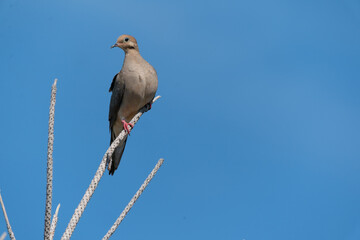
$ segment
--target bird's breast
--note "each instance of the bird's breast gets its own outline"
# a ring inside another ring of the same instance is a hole
[[[122,76],[120,76],[124,79],[125,89],[124,94],[120,108],[118,113],[118,117],[122,120],[130,121],[135,114],[144,106],[148,103],[154,98],[157,88],[157,77],[156,72],[151,65],[141,58],[136,61],[126,62],[126,64],[123,68],[121,72]]]
[[[138,112],[139,109],[145,105],[145,97],[146,83],[140,73],[134,72],[128,72],[125,81],[125,89],[124,94],[120,108],[118,114],[119,119],[123,120],[130,121],[134,115]]]

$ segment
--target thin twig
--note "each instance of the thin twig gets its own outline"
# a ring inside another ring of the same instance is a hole
[[[5,232],[0,236],[0,240],[4,240],[6,236],[6,232]]]
[[[52,212],[52,194],[53,172],[53,154],[54,132],[54,117],[55,113],[56,93],[57,89],[56,87],[57,79],[55,79],[53,84],[52,87],[51,94],[51,98],[49,114],[48,139],[47,160],[47,177],[46,196],[45,217],[44,236],[44,240],[49,240],[50,238],[51,210]]]
[[[112,155],[115,149],[121,141],[127,134],[126,130],[122,130],[122,131],[118,136],[112,143],[105,153],[99,166],[96,172],[94,177],[75,211],[64,233],[61,238],[61,240],[66,240],[70,239],[72,234],[76,227],[76,226],[82,215],[99,182],[105,171],[108,158]],[[147,111],[147,107],[143,107],[133,118],[130,122],[135,125],[143,113]],[[159,95],[153,99],[152,104],[161,97]],[[130,128],[131,131],[131,127]]]
[[[53,239],[55,232],[57,222],[58,218],[58,214],[60,206],[60,205],[59,203],[57,207],[51,223],[50,232],[49,240],[53,240]]]
[[[107,233],[103,238],[102,240],[108,240],[118,227],[125,217],[132,207],[136,201],[140,196],[149,183],[155,175],[156,173],[163,163],[164,159],[160,159],[152,171],[148,176],[144,182],[139,189],[125,208],[121,214]]]
[[[13,232],[8,218],[5,208],[1,195],[1,192],[0,195],[0,202],[3,212],[7,227],[8,231],[8,233],[10,237],[11,240],[16,240],[15,236]]]

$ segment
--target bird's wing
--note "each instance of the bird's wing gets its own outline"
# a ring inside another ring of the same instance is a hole
[[[114,76],[110,89],[109,90],[110,93],[112,90],[112,94],[110,102],[109,111],[109,127],[111,132],[112,132],[112,128],[117,118],[118,112],[120,108],[122,101],[125,89],[125,83],[124,78],[123,78],[121,73],[119,73]],[[113,134],[114,133],[110,134],[113,135]]]
[[[109,92],[112,92],[113,89],[116,81],[116,79],[119,73],[117,73],[113,78],[111,85],[109,89]]]

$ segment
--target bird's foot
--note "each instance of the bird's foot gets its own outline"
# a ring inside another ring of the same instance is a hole
[[[152,106],[152,102],[150,102],[146,104],[145,107],[147,108],[146,111],[146,112],[150,110],[151,110]]]
[[[132,129],[134,126],[132,123],[128,123],[124,120],[120,121],[123,123],[123,127],[128,134],[130,135],[130,131],[132,130],[129,129],[129,125],[130,125]]]

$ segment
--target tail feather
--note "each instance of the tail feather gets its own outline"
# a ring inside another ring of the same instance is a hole
[[[126,145],[127,139],[127,135],[125,138],[119,145],[115,150],[112,155],[112,161],[111,168],[109,170],[109,175],[113,175],[115,171],[118,167],[122,156]]]

